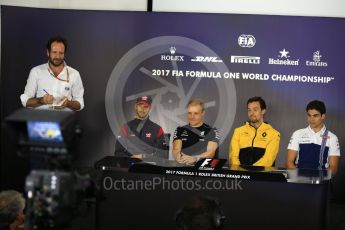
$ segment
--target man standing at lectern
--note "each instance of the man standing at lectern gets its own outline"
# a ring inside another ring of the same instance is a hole
[[[229,160],[232,165],[243,165],[264,166],[268,167],[273,165],[279,150],[280,137],[280,133],[274,129],[271,125],[264,122],[264,115],[266,112],[266,102],[260,97],[252,97],[247,102],[248,121],[243,126],[236,128],[232,137],[230,145]]]
[[[177,127],[174,133],[173,150],[172,150],[174,158],[178,163],[190,165],[194,165],[199,159],[204,158],[212,158],[217,157],[217,153],[219,141],[220,137],[217,129],[208,125],[204,123],[205,110],[203,101],[199,99],[193,99],[188,102],[187,107],[188,112],[187,116],[189,124],[182,126]]]
[[[166,143],[164,137],[164,132],[162,128],[157,124],[151,121],[149,117],[149,114],[152,108],[152,98],[149,96],[142,96],[136,99],[135,108],[135,118],[132,120],[121,126],[121,130],[119,135],[116,141],[115,150],[115,156],[128,156],[134,158],[139,158],[139,159],[151,156],[163,158],[167,158],[168,152],[165,148],[166,148]]]
[[[322,101],[314,100],[307,105],[306,109],[309,126],[303,129],[298,130],[294,132],[289,142],[286,163],[286,168],[303,168],[322,169],[329,168],[332,174],[337,173],[340,155],[340,149],[337,136],[328,130],[324,124],[326,109],[325,105]]]
[[[31,69],[24,92],[20,97],[22,103],[24,107],[46,109],[48,108],[70,110],[81,110],[84,106],[84,102],[83,98],[84,90],[81,78],[79,72],[66,64],[65,60],[65,56],[67,49],[67,41],[63,38],[58,36],[50,39],[47,43],[47,49],[48,63],[37,66]]]

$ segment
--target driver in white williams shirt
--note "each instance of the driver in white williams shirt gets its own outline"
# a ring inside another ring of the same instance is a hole
[[[326,111],[326,105],[321,101],[315,100],[308,103],[306,109],[309,126],[308,127],[295,131],[292,136],[289,143],[286,161],[286,168],[294,168],[329,169],[333,175],[337,173],[340,157],[340,148],[337,136],[327,129],[324,123]]]

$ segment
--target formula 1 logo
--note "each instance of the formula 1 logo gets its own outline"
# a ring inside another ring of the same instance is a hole
[[[238,37],[238,44],[240,47],[251,48],[255,46],[256,42],[256,40],[254,36],[253,35],[249,35],[243,34]]]
[[[197,56],[193,59],[190,60],[193,62],[224,62],[220,59],[217,58],[219,57],[206,56]]]
[[[201,160],[197,162],[196,166],[198,169],[199,170],[205,170],[212,171],[216,169],[221,169],[221,168],[224,164],[226,161],[225,159],[207,158],[205,159],[201,159]]]

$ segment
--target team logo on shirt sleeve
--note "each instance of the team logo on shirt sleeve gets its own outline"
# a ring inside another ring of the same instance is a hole
[[[177,130],[176,128],[173,135],[174,139],[177,138]]]
[[[187,130],[184,130],[181,135],[182,136],[188,137],[188,133]]]
[[[219,141],[220,139],[220,133],[218,129],[214,129],[215,133],[215,139]]]

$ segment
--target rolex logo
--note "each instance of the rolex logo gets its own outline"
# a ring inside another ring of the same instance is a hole
[[[176,47],[173,47],[173,46],[169,48],[171,55],[174,55],[176,52]]]
[[[161,60],[164,61],[184,61],[184,56],[175,56],[176,51],[176,47],[172,46],[169,48],[170,54],[171,55],[161,55]]]

